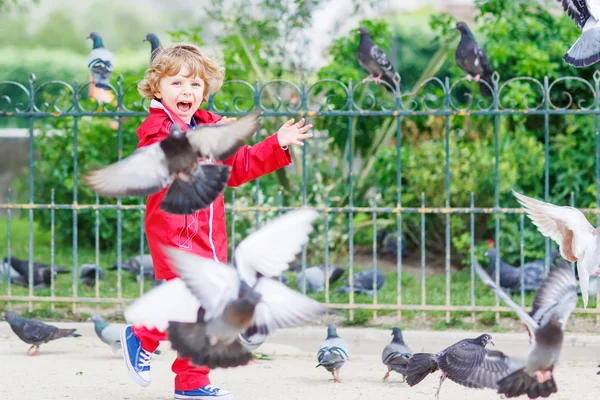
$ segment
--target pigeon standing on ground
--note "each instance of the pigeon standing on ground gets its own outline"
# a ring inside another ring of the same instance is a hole
[[[16,284],[24,286],[28,286],[29,282],[29,261],[11,257],[10,264],[7,256],[3,260],[3,264],[10,265],[14,271],[18,274],[12,281]],[[52,268],[45,264],[39,262],[33,261],[33,284],[35,289],[50,287],[51,282]],[[71,272],[68,269],[61,267],[54,267],[54,275]],[[13,276],[14,272],[11,272],[11,276]]]
[[[500,259],[500,286],[511,291],[519,291],[521,287],[521,274],[523,274],[523,285],[525,291],[537,291],[542,284],[545,278],[545,259],[538,260],[524,264],[522,267],[515,267],[505,262]],[[497,252],[497,248],[491,248],[485,253],[489,258],[489,262],[488,273],[495,279],[496,256]],[[554,249],[549,252],[549,264],[552,268],[556,256],[560,253]]]
[[[455,60],[460,67],[467,73],[467,78],[469,81],[473,78],[479,85],[481,94],[487,97],[492,96],[493,82],[492,78],[493,70],[489,62],[486,52],[475,40],[471,31],[465,22],[458,22],[455,27],[461,32],[461,38],[459,43],[455,52]]]
[[[349,358],[349,348],[345,340],[338,336],[335,324],[332,323],[328,325],[327,338],[321,344],[317,352],[318,364],[316,367],[322,366],[333,375],[333,381],[335,382],[342,383],[338,372]]]
[[[393,327],[392,334],[393,338],[390,344],[386,345],[382,353],[382,363],[387,366],[388,370],[382,380],[387,381],[391,371],[395,371],[403,376],[403,381],[406,381],[407,367],[412,357],[413,353],[412,351],[404,342],[401,329],[397,327]]]
[[[385,228],[380,230],[377,234],[378,238],[377,240],[380,248],[385,252],[389,252],[396,258],[398,254],[398,236],[396,230],[392,231]],[[401,238],[401,256],[405,257],[409,256],[406,250],[406,239],[404,233],[402,233]]]
[[[353,275],[353,286],[354,292],[361,293],[371,296],[374,294],[373,287],[373,282],[375,279],[377,290],[381,289],[385,282],[385,277],[383,273],[379,270],[375,271],[375,269],[370,269],[359,272]],[[350,293],[350,286],[343,286],[338,288],[337,292],[342,293]],[[344,281],[348,283],[348,278]]]
[[[312,224],[319,214],[315,211],[306,208],[289,212],[269,222],[259,230],[248,235],[235,249],[232,266],[166,246],[165,250],[180,278],[169,281],[149,292],[126,309],[125,316],[129,323],[144,325],[149,328],[155,327],[162,331],[166,330],[173,349],[177,350],[179,357],[189,357],[194,365],[206,365],[210,368],[225,368],[248,364],[253,355],[237,340],[243,332],[246,338],[252,338],[254,334],[268,335],[278,329],[300,326],[325,313],[328,309],[317,302],[289,288],[272,277],[279,277],[289,266],[306,243],[313,228]]]
[[[95,332],[102,342],[110,346],[113,352],[115,354],[120,347],[121,349],[120,338],[123,328],[118,326],[107,323],[101,316],[97,314],[93,314],[88,320],[94,322],[94,328]],[[160,354],[160,350],[155,350],[154,354]]]
[[[306,292],[317,293],[325,290],[325,279],[326,269],[324,263],[307,268],[304,273],[301,266],[295,266],[290,268],[290,271],[295,271],[299,272],[297,276],[296,283],[298,290],[302,290],[304,280],[306,275]],[[328,278],[330,286],[342,277],[346,270],[342,266],[336,265],[329,265],[328,270]]]
[[[373,42],[366,27],[360,27],[358,31],[360,35],[360,40],[358,48],[358,61],[360,66],[370,75],[362,81],[373,80],[379,85],[381,80],[389,84],[384,86],[389,92],[393,92],[397,86],[400,87],[400,76],[395,71],[393,66],[382,49]]]
[[[80,275],[79,273],[80,280],[84,285],[91,286],[95,286],[96,282],[96,273],[98,276],[98,280],[104,279],[105,274],[101,267],[95,264],[83,264],[80,268]]]
[[[133,257],[122,262],[121,267],[122,271],[127,271],[135,275],[139,284],[141,282],[142,270],[143,268],[143,277],[146,278],[153,279],[155,275],[154,276],[154,272],[153,261],[151,255],[147,254],[146,255]],[[118,264],[116,263],[108,270],[118,270]]]
[[[156,56],[162,49],[159,38],[153,33],[148,33],[145,38],[144,41],[148,41],[151,45],[151,54],[150,63],[151,65]]]
[[[254,112],[232,123],[216,125],[205,125],[183,132],[175,122],[171,125],[169,137],[159,142],[140,148],[124,159],[107,167],[92,172],[86,176],[86,183],[94,190],[103,196],[143,196],[155,193],[170,185],[160,205],[161,210],[175,214],[191,214],[206,207],[216,199],[225,187],[229,178],[230,169],[228,165],[199,162],[198,157],[224,160],[232,156],[259,128],[259,114]]]
[[[561,256],[566,260],[572,262],[577,262],[577,269],[584,307],[587,307],[589,295],[589,277],[594,274],[600,276],[600,230],[592,226],[582,212],[575,208],[567,206],[558,206],[528,197],[513,190],[513,193],[524,208],[528,217],[543,235],[552,239],[558,244]]]
[[[564,331],[569,317],[575,308],[578,300],[576,280],[570,267],[559,267],[552,269],[534,299],[531,313],[527,313],[508,296],[505,292],[501,290],[479,264],[475,261],[475,270],[483,282],[492,289],[503,302],[515,311],[521,320],[527,327],[531,343],[531,347],[524,366],[518,369],[497,381],[498,387],[498,393],[510,397],[516,397],[526,393],[530,398],[545,397],[558,391],[553,374],[553,370],[559,359],[564,336]]]
[[[569,65],[580,68],[589,66],[600,60],[600,1],[596,0],[559,0],[562,5],[564,10],[575,22],[577,27],[583,31],[581,36],[562,58]]]
[[[88,56],[88,67],[90,70],[94,79],[94,83],[97,88],[107,90],[111,90],[109,79],[113,71],[114,66],[113,64],[114,58],[112,53],[107,49],[104,46],[102,37],[97,32],[92,32],[87,39],[92,39],[93,43],[93,47]]]
[[[49,341],[65,337],[80,337],[81,335],[74,333],[77,329],[60,329],[54,326],[46,324],[40,321],[27,319],[13,312],[6,312],[1,320],[8,322],[14,333],[24,342],[31,345],[27,352],[28,355],[37,355],[40,345]],[[33,354],[29,354],[33,348],[35,350]]]
[[[3,278],[12,279],[10,280],[18,279],[22,276],[14,268],[9,262],[8,264],[8,258],[3,259],[5,260],[0,260],[0,277]]]

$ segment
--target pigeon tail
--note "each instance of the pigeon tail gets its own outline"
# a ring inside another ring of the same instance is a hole
[[[55,335],[55,339],[67,337],[81,337],[82,335],[75,333],[76,329],[58,329],[58,330]]]
[[[568,64],[575,67],[580,68],[586,67],[592,65],[600,60],[600,21],[596,21],[593,17],[590,17],[583,28],[583,32],[581,36],[563,57],[563,60]]]
[[[161,210],[169,213],[182,215],[191,214],[199,210],[207,207],[219,196],[226,186],[230,173],[230,167],[226,165],[214,164],[201,164],[189,175],[190,181],[186,182],[176,178],[169,188],[160,206]]]
[[[438,364],[435,355],[430,353],[417,353],[412,356],[412,358],[408,364],[406,372],[406,382],[411,387],[421,382],[428,375],[438,370]]]
[[[489,75],[485,76],[481,76],[479,82],[480,92],[482,96],[486,97],[490,97],[494,94],[491,88],[495,87],[493,85],[492,75]]]
[[[172,348],[177,351],[180,358],[190,357],[192,364],[199,366],[207,365],[210,369],[219,368],[227,368],[245,365],[253,358],[252,353],[245,348],[238,340],[229,343],[221,340],[212,346],[206,331],[206,324],[203,320],[204,316],[204,310],[200,308],[198,314],[198,322],[194,323],[170,322],[167,332]]]
[[[526,394],[531,400],[540,397],[545,398],[558,391],[556,383],[553,376],[545,382],[541,383],[534,377],[525,372],[523,367],[498,381],[498,393],[504,395],[508,398],[517,397]]]

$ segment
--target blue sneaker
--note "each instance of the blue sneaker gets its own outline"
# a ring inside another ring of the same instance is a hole
[[[137,384],[143,387],[147,387],[151,382],[151,376],[150,367],[152,354],[142,348],[140,340],[133,334],[131,326],[127,326],[121,333],[121,345],[126,366],[133,381]]]
[[[183,400],[187,399],[198,400],[234,400],[234,396],[231,392],[221,389],[211,385],[207,385],[201,388],[193,390],[175,390],[175,400]]]

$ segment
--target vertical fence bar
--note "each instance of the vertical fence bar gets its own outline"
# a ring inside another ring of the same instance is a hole
[[[405,244],[403,236],[401,206],[402,208],[402,201],[401,197],[402,193],[401,142],[402,135],[401,128],[402,119],[399,115],[396,119],[396,155],[397,168],[396,181],[397,192],[396,195],[396,206],[399,211],[396,215],[397,237],[397,255],[396,259],[397,267],[397,302],[398,306],[397,317],[398,322],[400,322],[402,318],[402,312],[400,308],[402,305],[402,255]],[[399,99],[397,96],[397,108],[400,108]]]
[[[122,199],[119,195],[117,198],[117,275],[117,298],[122,300],[123,296],[122,262]],[[123,150],[123,141],[122,126],[123,122],[121,117],[118,118],[117,144],[118,148],[117,149],[118,161],[122,160]],[[119,302],[120,306],[122,309],[122,303]]]
[[[426,305],[426,276],[425,261],[426,253],[425,255],[426,247],[425,236],[426,223],[425,214],[423,211],[425,207],[425,195],[423,191],[421,194],[421,251],[421,305],[424,306]],[[425,311],[422,311],[422,317],[425,318]]]
[[[500,287],[499,281],[500,277],[499,263],[501,246],[500,245],[500,231],[499,227],[500,221],[500,216],[498,212],[499,206],[499,120],[500,116],[499,111],[499,104],[497,88],[497,82],[494,82],[494,86],[496,95],[494,97],[494,174],[494,184],[495,188],[494,193],[494,207],[495,239],[496,254],[495,265],[495,281],[498,287]],[[497,311],[494,318],[497,325],[499,323],[500,315]],[[495,304],[497,308],[499,305],[499,299],[497,295],[495,295]]]
[[[260,87],[257,79],[255,83],[255,88],[254,105],[256,110],[260,110]],[[260,203],[260,177],[255,180],[255,203],[258,207]],[[255,213],[255,230],[259,230],[259,212],[258,209]],[[255,137],[255,143],[258,143],[260,138],[259,135],[260,129],[262,126],[262,121],[261,124],[256,132]]]
[[[95,214],[95,264],[97,268],[95,268],[95,277],[94,288],[96,300],[100,298],[100,273],[99,269],[101,268],[100,263],[100,217],[99,219],[100,212],[98,207],[100,203],[99,202],[99,196],[97,192],[95,195],[95,202],[96,206],[94,214]],[[99,305],[97,302],[95,306],[96,312],[99,308]]]
[[[325,199],[324,226],[324,252],[326,273],[325,276],[325,303],[328,304],[330,303],[330,286],[328,276],[329,278],[329,239],[328,235],[329,231],[329,210],[328,212],[329,204],[329,193],[326,193]]]
[[[373,297],[373,305],[377,304],[377,267],[377,214],[375,210],[376,208],[376,193],[372,199],[372,205],[374,209],[372,216],[372,228],[373,232],[372,237],[372,252],[373,262],[374,278],[372,283]],[[377,311],[374,307],[372,314],[373,321],[377,319]]]
[[[34,211],[31,207],[28,212],[29,221],[28,252],[28,292],[30,297],[33,297],[34,287],[33,260],[34,254]],[[29,205],[34,206],[34,118],[33,116],[29,118]],[[30,87],[30,109],[34,110],[34,99],[35,89],[34,87],[35,75],[31,74],[29,81]],[[28,303],[28,311],[33,312],[33,304],[30,300]]]
[[[597,212],[600,207],[600,139],[599,122],[599,118],[598,114],[595,114],[594,124],[595,130],[595,201],[595,208]],[[594,76],[596,82],[596,107],[598,106],[599,86],[598,72],[597,70]],[[596,296],[596,308],[600,310],[600,292]],[[600,225],[600,215],[596,212],[596,222],[595,226]],[[600,324],[600,314],[596,314],[596,325]]]
[[[304,142],[304,145],[302,147],[302,186],[301,192],[302,207],[306,206],[307,177],[306,156],[306,148],[309,142]],[[302,269],[302,273],[304,278],[302,282],[302,293],[306,295],[306,286],[307,282],[306,271],[307,266],[306,253],[306,244],[302,246],[301,257]],[[327,270],[326,272],[325,279],[328,280]]]
[[[7,277],[8,275],[7,284],[7,295],[10,299],[12,296],[12,282],[10,277],[12,252],[11,249],[11,225],[12,209],[8,207],[7,212],[7,260],[9,265],[7,267]],[[8,187],[7,199],[7,203],[10,205],[12,202],[12,189]],[[7,309],[12,312],[12,304],[10,300],[7,303]]]
[[[348,159],[348,188],[349,192],[348,197],[348,205],[349,209],[348,218],[348,225],[349,231],[348,235],[349,263],[349,285],[350,289],[349,296],[349,302],[351,308],[354,305],[354,279],[353,275],[354,267],[353,218],[353,138],[353,117],[349,116],[348,119],[348,133],[347,137]],[[353,89],[352,82],[350,79],[348,88],[349,94],[349,104],[353,104]],[[349,317],[350,321],[354,321],[354,309],[350,308],[349,313]]]
[[[278,204],[277,216],[283,215],[282,214],[282,208],[283,204],[282,191],[280,190],[278,190],[278,200],[277,204]],[[283,277],[285,274],[285,272],[281,272],[283,273],[279,276],[279,281],[282,282],[283,282]]]
[[[549,202],[549,165],[550,161],[549,146],[549,85],[548,78],[546,75],[544,78],[544,201]],[[550,237],[544,237],[545,247],[544,268],[547,274],[549,270],[549,257]]]
[[[451,217],[449,213],[446,213],[445,218],[446,225],[445,248],[445,287],[446,285],[445,302],[446,306],[450,307],[450,251]],[[450,117],[448,114],[445,119],[445,192],[446,190],[445,203],[446,207],[450,208]],[[448,77],[446,77],[445,82],[446,89],[445,102],[445,109],[448,110],[449,104],[450,83]],[[450,323],[450,311],[446,311],[446,323]]]
[[[473,324],[476,322],[474,307],[475,307],[475,272],[474,268],[475,254],[475,231],[474,214],[471,210],[470,215],[470,257],[471,261],[470,272],[470,288],[471,306],[473,307],[473,311],[471,313],[471,320]],[[475,193],[471,192],[470,197],[470,208],[473,209],[474,207],[474,194]]]
[[[520,224],[519,228],[520,232],[520,239],[519,241],[520,245],[520,249],[521,281],[521,307],[525,307],[525,295],[524,272],[524,217],[524,213],[519,214],[519,220]]]
[[[51,259],[50,263],[51,269],[51,296],[54,300],[55,296],[55,206],[55,190],[53,187],[51,190],[51,211],[50,209],[51,217],[51,240],[50,255]],[[50,306],[53,313],[55,310],[55,303],[51,302]]]
[[[76,207],[78,204],[78,187],[77,183],[78,169],[78,117],[74,117],[73,146],[74,146],[73,153],[73,201],[72,216],[73,220],[72,255],[73,258],[72,263],[73,267],[72,280],[72,294],[74,298],[78,298],[78,229],[78,211]],[[78,105],[78,91],[79,87],[76,81],[74,87],[74,103]],[[72,302],[72,311],[75,315],[77,311],[77,302]]]

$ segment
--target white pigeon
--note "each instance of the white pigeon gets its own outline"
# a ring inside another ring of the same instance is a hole
[[[87,39],[93,39],[93,47],[88,56],[87,63],[95,82],[95,87],[106,90],[111,90],[109,79],[114,69],[114,58],[112,53],[104,47],[102,38],[97,32],[92,32]]]
[[[569,206],[558,206],[528,197],[513,190],[513,194],[517,197],[520,204],[524,206],[528,216],[543,235],[552,239],[559,245],[561,256],[566,260],[577,263],[577,269],[584,307],[587,307],[589,295],[588,291],[590,275],[600,275],[600,231],[592,226],[581,211]]]
[[[225,368],[247,364],[252,358],[251,352],[238,340],[241,333],[250,338],[255,334],[270,335],[277,329],[301,326],[327,311],[326,307],[279,282],[276,278],[282,274],[307,242],[313,228],[312,224],[319,214],[315,211],[306,208],[289,212],[271,221],[259,230],[246,237],[235,249],[233,267],[174,248],[165,247],[165,251],[180,278],[165,283],[147,293],[125,310],[125,317],[129,323],[166,330],[173,348],[178,351],[180,357],[190,357],[193,364],[206,365],[210,368]]]

